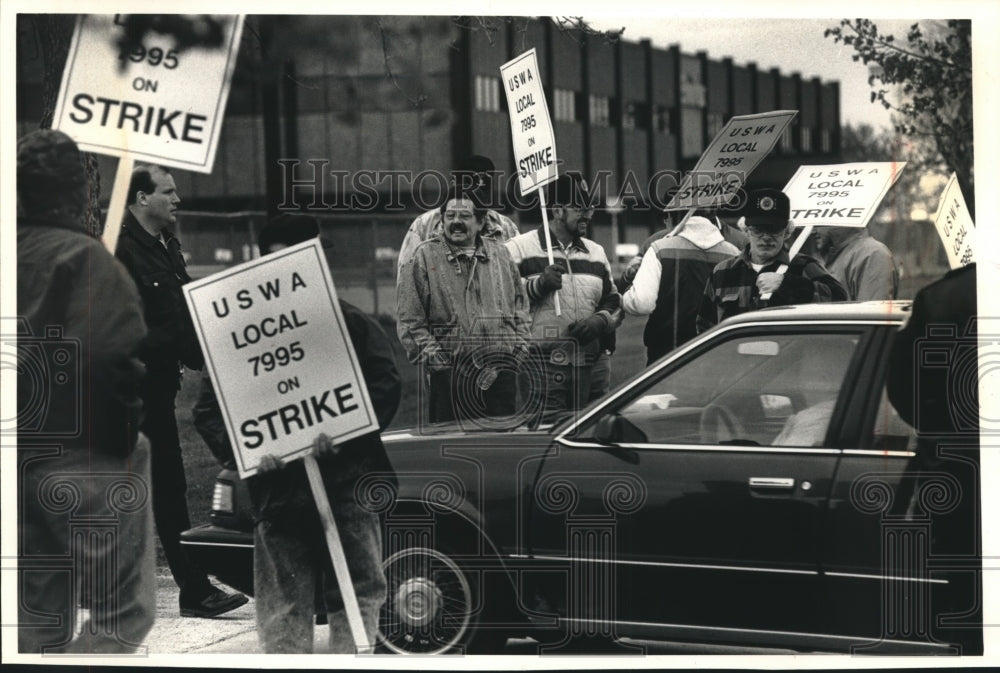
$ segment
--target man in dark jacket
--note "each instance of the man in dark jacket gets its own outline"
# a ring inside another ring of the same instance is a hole
[[[698,331],[702,332],[728,317],[771,306],[847,300],[847,291],[818,261],[801,253],[790,259],[785,247],[794,230],[794,223],[789,219],[790,207],[788,196],[776,189],[762,189],[750,193],[744,214],[749,241],[742,254],[720,263],[715,267],[705,287],[701,308],[697,319]]]
[[[21,139],[17,145],[17,304],[19,316],[15,330],[4,325],[4,340],[17,338],[18,578],[6,578],[18,588],[18,650],[24,653],[130,653],[140,645],[151,627],[155,613],[155,566],[149,500],[149,442],[137,432],[140,407],[138,388],[143,368],[136,355],[145,330],[138,293],[127,273],[96,239],[87,235],[81,218],[87,203],[87,178],[76,144],[63,133],[43,129]],[[77,616],[89,613],[88,623],[77,624]]]
[[[925,620],[948,612],[956,613],[938,634],[962,645],[962,654],[982,654],[983,646],[982,613],[980,423],[979,394],[980,372],[979,343],[996,337],[978,333],[976,263],[948,272],[943,278],[921,289],[914,299],[909,318],[892,343],[886,389],[890,401],[902,419],[915,428],[918,442],[914,473],[903,483],[905,490],[894,497],[901,507],[916,506],[916,516],[924,516],[931,522],[928,557],[940,560],[936,567],[942,569],[951,566],[962,570],[949,585],[947,595],[932,606],[936,615],[914,615]],[[933,491],[946,494],[938,500],[924,496]],[[921,478],[928,482],[921,491]],[[940,492],[941,483],[949,486]]]
[[[255,515],[254,583],[259,642],[266,653],[312,653],[313,644],[313,619],[317,607],[328,614],[331,653],[355,653],[355,649],[315,503],[301,459],[287,465],[266,455],[259,473],[249,478],[247,484]],[[396,481],[378,432],[373,432],[332,448],[324,435],[316,439],[317,459],[344,551],[369,644],[375,641],[380,609],[385,599],[386,583],[382,568],[382,544],[378,516],[355,494],[360,478],[370,475],[394,485]],[[381,429],[388,427],[401,399],[401,384],[390,341],[378,323],[351,304],[339,302]],[[193,413],[195,426],[222,464],[232,468],[235,463],[219,405],[206,372]],[[314,219],[306,216],[280,215],[260,232],[259,245],[263,255],[315,237],[319,231]],[[332,250],[327,249],[328,264],[334,265]],[[317,596],[322,596],[321,605],[315,606]]]
[[[152,443],[153,510],[157,529],[171,572],[180,590],[180,616],[215,617],[245,604],[248,599],[241,594],[229,594],[211,585],[205,572],[189,558],[180,543],[180,533],[190,527],[186,498],[186,479],[174,408],[175,397],[180,387],[181,365],[197,370],[203,366],[203,357],[181,289],[190,280],[178,241],[167,228],[176,223],[176,212],[180,201],[173,178],[165,168],[141,164],[135,167],[129,188],[126,214],[116,252],[138,286],[149,332],[141,347],[140,355],[148,370],[141,391],[145,416],[141,427]]]

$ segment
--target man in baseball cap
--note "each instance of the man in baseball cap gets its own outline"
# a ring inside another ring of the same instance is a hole
[[[788,196],[778,189],[760,189],[749,193],[743,215],[749,240],[742,254],[720,263],[716,266],[706,286],[698,319],[699,332],[731,316],[765,307],[803,303],[847,300],[846,290],[818,261],[804,254],[798,254],[791,260],[784,246],[794,231],[794,222],[789,219],[790,207]]]

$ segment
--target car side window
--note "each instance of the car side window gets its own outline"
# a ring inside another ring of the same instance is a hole
[[[736,336],[719,344],[672,371],[639,394],[618,411],[622,440],[627,443],[787,446],[807,447],[822,446],[848,367],[860,341],[859,332],[825,333],[804,331],[797,333],[772,333]]]
[[[877,411],[869,444],[862,444],[872,450],[891,451],[911,451],[916,449],[916,432],[906,421],[901,418],[889,401],[885,387],[883,387],[879,406]]]

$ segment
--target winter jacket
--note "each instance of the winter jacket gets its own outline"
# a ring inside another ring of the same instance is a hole
[[[135,446],[141,404],[137,393],[144,369],[136,354],[146,331],[137,288],[122,265],[75,221],[17,219],[17,306],[19,318],[15,330],[8,324],[7,339],[18,333],[18,355],[31,377],[18,376],[18,440],[23,444],[35,438],[65,447],[125,457]]]
[[[570,325],[597,313],[606,318],[608,335],[613,334],[613,330],[621,321],[621,297],[612,281],[610,265],[602,247],[590,239],[579,237],[564,247],[552,236],[554,261],[568,271],[562,275],[562,287],[559,292],[561,316],[555,314],[554,293],[541,291],[540,281],[542,273],[549,264],[544,231],[540,228],[516,237],[506,243],[523,281],[530,304],[531,334],[535,340],[567,339]],[[578,345],[576,364],[591,364],[600,352],[604,339]]]
[[[410,261],[416,248],[423,242],[433,237],[440,236],[442,231],[442,215],[440,209],[434,209],[426,212],[415,218],[403,240],[401,245],[397,262],[397,274],[407,262]],[[519,231],[517,225],[508,217],[493,210],[486,210],[480,235],[500,242],[504,242],[518,235]]]
[[[977,272],[975,263],[948,272],[943,278],[924,287],[916,294],[908,320],[894,338],[890,357],[886,388],[889,399],[901,417],[922,435],[943,435],[956,442],[961,439],[977,441],[979,433],[978,392],[975,376],[977,345],[983,337],[977,330]],[[947,366],[941,364],[941,353],[947,353]],[[925,362],[937,362],[939,366],[926,366]]]
[[[349,303],[339,301],[352,344],[359,361],[369,395],[382,430],[390,424],[401,399],[401,381],[394,359],[391,342],[377,322]],[[344,442],[336,455],[321,457],[318,462],[330,500],[353,496],[354,485],[363,476],[377,471],[381,480],[394,484],[395,478],[378,431]],[[315,507],[301,460],[297,460],[281,469],[254,475],[246,481],[257,519],[274,519],[304,508],[314,511]],[[197,400],[192,410],[194,425],[219,462],[225,467],[235,468],[235,461],[222,414],[209,374],[205,371]]]
[[[863,301],[895,299],[898,291],[899,276],[892,253],[884,244],[871,237],[866,229],[859,229],[856,233],[843,240],[828,253],[825,263],[828,270],[846,289],[850,300]]]
[[[445,367],[452,360],[472,351],[495,347],[504,352],[515,353],[526,348],[529,331],[527,306],[517,269],[505,247],[494,239],[479,237],[475,252],[470,256],[452,247],[443,238],[434,237],[419,245],[399,273],[397,293],[397,334],[412,363],[427,363],[433,368]]]
[[[638,254],[628,261],[622,274],[616,282],[619,292],[624,293],[631,284],[645,254],[655,242],[667,236],[672,232],[674,228],[667,228],[658,231],[651,235],[641,244]],[[720,232],[726,242],[732,245],[739,251],[747,244],[748,238],[741,230],[718,219]]]
[[[843,301],[847,299],[846,290],[820,263],[807,255],[799,254],[789,262],[787,251],[783,250],[758,272],[751,265],[749,243],[741,254],[717,265],[710,276],[704,290],[702,303],[698,318],[698,331],[701,332],[729,317],[743,313],[768,307],[804,303]],[[768,300],[761,299],[756,283],[759,273],[775,272],[783,265],[788,265],[781,284]]]
[[[191,280],[187,272],[179,241],[165,230],[166,246],[144,230],[131,213],[127,212],[115,253],[134,279],[142,299],[144,316],[150,331],[141,348],[140,355],[147,367],[150,385],[177,386],[179,362],[192,369],[200,369],[204,363],[203,356],[183,294],[182,286]]]
[[[646,253],[630,288],[623,294],[622,301],[625,312],[635,315],[650,315],[644,331],[649,363],[696,336],[696,324],[705,285],[715,266],[726,259],[739,255],[739,250],[725,240],[717,227],[706,218],[694,216],[689,219],[680,233],[671,237],[662,237],[654,241]]]

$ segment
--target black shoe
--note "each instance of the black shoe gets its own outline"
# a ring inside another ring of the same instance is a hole
[[[212,592],[199,603],[190,606],[180,605],[180,616],[185,617],[211,618],[233,610],[247,603],[249,599],[241,593],[229,594],[215,587]]]

